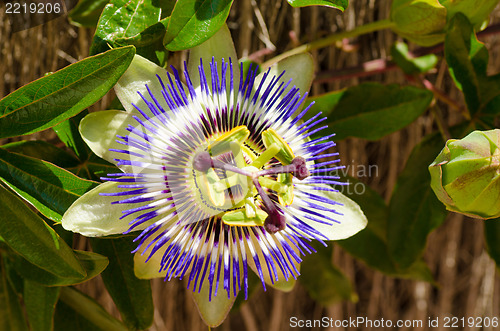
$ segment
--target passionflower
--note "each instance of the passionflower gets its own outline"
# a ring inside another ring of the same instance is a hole
[[[298,275],[302,255],[315,251],[308,242],[342,239],[351,236],[366,226],[366,219],[357,205],[327,184],[339,184],[335,171],[339,168],[337,154],[329,151],[335,145],[330,136],[311,138],[324,128],[320,114],[304,119],[309,107],[302,109],[306,93],[301,96],[300,89],[309,87],[312,77],[312,62],[310,56],[303,54],[289,59],[259,75],[252,69],[244,78],[242,67],[237,64],[235,50],[226,27],[211,39],[192,50],[188,64],[184,66],[184,81],[174,67],[170,73],[138,55],[114,89],[126,111],[103,111],[90,114],[81,121],[80,131],[87,144],[99,156],[117,165],[123,172],[110,174],[102,178],[105,182],[81,197],[66,212],[62,221],[64,228],[88,236],[102,236],[120,233],[136,233],[135,272],[139,278],[185,278],[203,317],[209,326],[220,324],[240,290],[248,296],[248,270],[253,270],[265,285],[287,287]],[[288,80],[286,73],[275,74],[284,66],[291,70],[288,75],[297,77],[296,82]]]

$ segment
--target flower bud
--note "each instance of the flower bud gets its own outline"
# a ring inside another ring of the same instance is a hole
[[[500,216],[500,152],[499,148],[500,138],[500,129],[486,131],[474,131],[461,140],[453,139],[447,141],[445,147],[429,167],[431,178],[431,186],[439,200],[444,204],[448,210],[464,214],[471,217],[483,219],[495,218]]]

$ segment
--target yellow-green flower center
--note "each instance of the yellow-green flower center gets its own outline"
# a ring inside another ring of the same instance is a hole
[[[262,132],[262,140],[265,148],[261,151],[255,151],[248,140],[250,133],[246,126],[239,126],[208,142],[206,146],[201,145],[193,159],[193,184],[196,188],[197,193],[195,198],[204,211],[214,216],[219,216],[225,224],[243,226],[260,226],[264,224],[270,213],[277,213],[267,193],[274,195],[282,206],[290,205],[293,201],[293,195],[292,172],[297,167],[293,163],[295,156],[288,144],[272,128]],[[306,164],[302,161],[302,170]]]

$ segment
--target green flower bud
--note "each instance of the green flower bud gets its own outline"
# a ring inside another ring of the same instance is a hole
[[[444,204],[448,210],[464,214],[471,217],[485,219],[500,217],[500,152],[499,148],[500,138],[500,129],[486,131],[474,131],[461,140],[453,139],[447,141],[445,147],[429,167],[431,178],[431,186],[439,200]]]

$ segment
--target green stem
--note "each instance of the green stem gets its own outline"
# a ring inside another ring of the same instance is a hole
[[[346,38],[351,38],[359,36],[365,34],[393,27],[395,25],[392,21],[385,19],[387,20],[382,20],[373,22],[357,27],[352,30],[333,34],[325,38],[316,40],[310,43],[305,44],[290,50],[279,55],[263,63],[261,67],[264,69],[281,60],[292,55],[294,55],[314,50],[328,46],[342,40]]]

